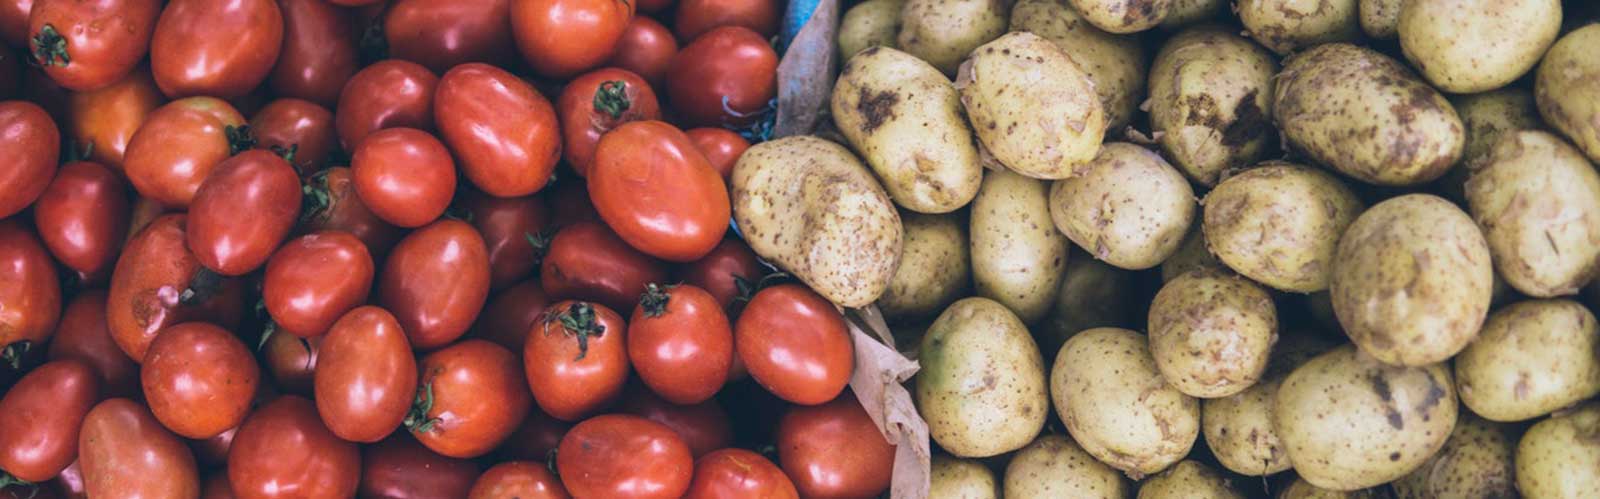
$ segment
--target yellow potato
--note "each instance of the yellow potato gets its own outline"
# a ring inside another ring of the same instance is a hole
[[[1532,297],[1551,297],[1575,294],[1600,273],[1600,175],[1578,150],[1553,134],[1537,131],[1505,133],[1464,185],[1469,208],[1487,240],[1497,273],[1519,291]]]
[[[1554,41],[1561,27],[1562,11],[1560,0],[1405,0],[1400,11],[1398,34],[1404,54],[1425,78],[1440,90],[1453,93],[1474,93],[1500,88],[1522,76],[1536,64]]]
[[[1358,12],[1358,0],[1236,0],[1235,11],[1252,38],[1282,56],[1304,48],[1324,43],[1357,40],[1362,35]]]
[[[987,152],[1008,169],[1028,177],[1052,179],[1069,178],[1095,157],[1105,132],[1106,116],[1090,77],[1057,45],[1032,33],[1012,32],[980,47],[962,65],[956,83],[969,118]]]
[[[1176,251],[1193,221],[1196,203],[1192,189],[1186,179],[1158,155],[1144,148],[1129,143],[1107,143],[1081,176],[1053,182],[1050,195],[1050,213],[1056,227],[1096,258],[1123,269],[1140,270],[1156,266]]]
[[[948,76],[955,75],[958,67],[976,48],[1004,34],[1008,24],[1009,3],[989,0],[906,0],[899,17],[900,29],[896,39],[897,48],[924,60]]]
[[[1163,472],[1147,479],[1140,486],[1136,499],[1244,499],[1244,496],[1230,486],[1227,480],[1215,471],[1197,461],[1185,460]]]
[[[1131,491],[1126,479],[1114,469],[1093,458],[1068,437],[1054,434],[1044,434],[1031,444],[1019,451],[1012,457],[1005,470],[1004,495],[1005,499],[1053,499],[1062,498],[1085,499],[1126,499]]]
[[[1231,3],[1225,0],[1172,0],[1168,13],[1159,25],[1165,29],[1179,29],[1200,22],[1210,20],[1227,11],[1226,7]]]
[[[1205,197],[1202,225],[1210,251],[1227,266],[1247,277],[1280,290],[1302,293],[1309,293],[1327,289],[1334,254],[1340,237],[1363,209],[1362,202],[1337,178],[1321,170],[1305,166],[1273,161],[1242,172],[1221,182]]]
[[[888,322],[895,323],[931,318],[968,291],[970,270],[967,233],[957,215],[926,215],[914,213],[902,213],[902,223],[904,231],[900,263],[888,287],[876,302]]]
[[[1044,425],[1050,406],[1043,359],[1025,325],[1001,304],[985,298],[968,298],[951,305],[930,327],[923,338],[918,359],[922,369],[916,376],[915,399],[920,413],[927,422],[930,437],[949,453],[961,457],[988,457],[1019,449],[1033,441]]]
[[[1155,296],[1151,304],[1148,319],[1150,350],[1159,370],[1172,385],[1187,395],[1202,398],[1217,398],[1239,393],[1257,382],[1265,371],[1272,346],[1277,341],[1277,313],[1270,296],[1253,282],[1226,271],[1198,270],[1183,275],[1166,283]]]
[[[1524,434],[1518,444],[1515,458],[1517,489],[1528,499],[1600,497],[1600,473],[1595,472],[1600,466],[1600,403],[1592,402],[1553,416],[1535,425]]]
[[[895,47],[897,33],[900,28],[900,16],[905,0],[867,0],[852,7],[843,15],[838,30],[838,38],[841,60],[846,60],[860,51],[873,46]]]
[[[931,461],[929,499],[994,499],[1000,497],[1000,488],[993,472],[979,462],[940,455],[933,457]]]
[[[1222,27],[1202,26],[1183,31],[1169,39],[1157,55],[1150,72],[1149,108],[1152,126],[1164,151],[1188,176],[1205,185],[1214,185],[1223,171],[1245,167],[1260,159],[1274,137],[1270,121],[1274,77],[1278,68],[1271,55],[1259,46]]]
[[[1600,59],[1594,56],[1600,52],[1600,24],[1591,24],[1566,34],[1555,43],[1545,55],[1536,73],[1535,95],[1541,115],[1550,126],[1560,132],[1584,151],[1591,161],[1600,162]]]
[[[1463,403],[1475,413],[1489,420],[1507,422],[1532,419],[1600,394],[1600,329],[1593,314],[1584,306],[1569,300],[1531,300],[1507,306],[1490,316],[1478,338],[1455,358],[1455,374]]]
[[[1037,323],[1049,311],[1059,288],[1070,245],[1066,237],[1056,230],[1049,218],[1048,185],[1045,181],[1024,177],[1008,171],[989,171],[984,178],[982,188],[973,203],[970,216],[971,232],[972,278],[977,295],[999,301],[1028,324]]]
[[[1189,453],[1199,432],[1199,405],[1197,400],[1180,392],[1161,376],[1149,351],[1146,337],[1133,331],[1115,328],[1096,328],[1079,333],[1065,343],[1056,358],[1051,373],[1051,394],[1057,413],[1075,441],[1098,460],[1122,471],[1135,480],[1158,472],[1179,461]]]
[[[1074,8],[1090,22],[1104,31],[1122,34],[1133,33],[1150,29],[1160,24],[1167,15],[1174,0],[1069,0]]]
[[[1398,499],[1477,498],[1511,498],[1517,496],[1514,486],[1514,454],[1516,442],[1511,427],[1485,421],[1468,413],[1463,413],[1443,448],[1414,472],[1393,483]]]
[[[1067,4],[1067,0],[1020,0],[1013,8],[1009,30],[1030,32],[1049,40],[1061,48],[1090,78],[1103,106],[1109,130],[1119,130],[1128,125],[1139,110],[1140,102],[1144,97],[1147,66],[1142,43],[1137,36],[1112,34],[1101,30],[1088,22]]]
[[[1162,282],[1166,282],[1192,270],[1203,268],[1223,269],[1228,268],[1210,252],[1203,231],[1203,224],[1194,224],[1174,253],[1162,261],[1160,268]]]
[[[1362,29],[1368,36],[1378,39],[1391,39],[1397,36],[1401,8],[1408,0],[1359,0],[1359,18]]]

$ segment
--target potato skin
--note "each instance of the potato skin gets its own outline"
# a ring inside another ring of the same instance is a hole
[[[1194,224],[1185,236],[1177,250],[1160,264],[1160,270],[1162,282],[1167,282],[1192,270],[1203,268],[1227,269],[1227,267],[1210,252],[1203,231],[1203,220],[1201,224]]]
[[[1531,300],[1510,305],[1495,312],[1486,322],[1477,339],[1455,358],[1456,379],[1463,403],[1475,413],[1489,420],[1507,422],[1531,419],[1600,394],[1600,330],[1595,317],[1586,307],[1569,300]]]
[[[1474,94],[1452,96],[1450,100],[1465,128],[1465,142],[1462,159],[1439,180],[1437,190],[1441,195],[1463,206],[1467,205],[1464,190],[1465,183],[1502,135],[1509,132],[1544,128],[1531,89],[1510,86],[1496,90]]]
[[[977,193],[982,173],[976,142],[961,112],[960,98],[953,84],[933,67],[911,55],[892,48],[874,47],[858,53],[846,63],[831,95],[831,108],[834,124],[877,175],[894,201],[908,210],[924,213],[947,213],[966,205]]]
[[[1383,488],[1373,488],[1350,491],[1338,491],[1319,488],[1307,482],[1303,478],[1297,477],[1292,483],[1278,495],[1276,499],[1389,499],[1389,496]]]
[[[960,457],[988,457],[1018,449],[1033,441],[1042,428],[1049,410],[1048,390],[1042,357],[1024,324],[1000,303],[987,299],[974,297],[955,302],[930,326],[922,341],[918,359],[922,367],[916,378],[915,397],[919,411],[927,421],[931,438],[949,453]]]
[[[905,0],[867,0],[856,5],[844,13],[838,29],[838,42],[841,60],[847,60],[852,56],[870,47],[879,46],[894,48],[896,44],[896,37],[900,27],[900,16]]]
[[[1167,470],[1144,481],[1139,488],[1137,499],[1244,499],[1244,496],[1232,488],[1220,474],[1203,464],[1189,459],[1176,464]]]
[[[1004,491],[1005,499],[1052,499],[1066,497],[1078,499],[1126,499],[1131,491],[1127,480],[1114,469],[1092,457],[1068,437],[1055,434],[1043,434],[1035,441],[1019,451],[1012,457],[1005,470]]]
[[[931,459],[929,499],[994,499],[1000,497],[999,485],[992,471],[987,467],[975,461],[938,455]]]
[[[1514,454],[1516,442],[1509,427],[1480,419],[1469,413],[1463,413],[1443,448],[1418,469],[1393,483],[1398,499],[1475,498],[1517,498],[1514,486]]]
[[[952,214],[928,215],[907,212],[901,214],[903,230],[902,254],[899,265],[887,288],[876,303],[887,320],[894,323],[931,318],[960,297],[969,289],[970,263],[967,234],[960,217]]]
[[[1063,0],[1020,0],[1013,8],[1010,20],[1010,32],[1031,32],[1056,44],[1089,76],[1100,99],[1106,116],[1108,130],[1118,130],[1128,125],[1139,111],[1138,107],[1143,99],[1148,68],[1143,44],[1137,36],[1111,34],[1099,29],[1087,21]]]
[[[1564,135],[1581,149],[1591,161],[1600,162],[1600,59],[1594,56],[1600,49],[1600,24],[1591,24],[1568,33],[1558,40],[1546,53],[1536,73],[1535,95],[1540,112],[1547,124]]]
[[[1197,204],[1191,187],[1184,177],[1154,152],[1129,143],[1107,143],[1082,176],[1053,182],[1050,194],[1050,215],[1056,227],[1075,243],[1097,258],[1120,268],[1131,270],[1143,270],[1159,264],[1175,252],[1193,222]]]
[[[1385,40],[1395,38],[1398,33],[1401,9],[1407,0],[1359,0],[1359,21],[1363,31],[1370,37]]]
[[[1032,33],[1012,32],[979,47],[961,67],[956,83],[962,102],[982,144],[993,158],[1009,169],[1028,177],[1054,179],[1070,177],[1095,157],[1105,133],[1106,115],[1089,76],[1057,45]]]
[[[1164,29],[1177,29],[1203,21],[1213,19],[1223,12],[1230,3],[1224,0],[1172,0],[1168,13],[1159,26]]]
[[[896,47],[927,62],[948,76],[954,76],[959,66],[976,48],[997,38],[1006,33],[1010,3],[1006,1],[982,0],[906,0],[899,17],[900,29],[896,39]]]
[[[1561,26],[1562,8],[1559,0],[1405,0],[1400,11],[1398,34],[1403,53],[1426,79],[1440,90],[1452,93],[1473,93],[1496,89],[1512,82],[1532,68],[1555,40]]]
[[[1096,328],[1079,333],[1065,343],[1056,358],[1051,373],[1051,394],[1057,412],[1074,440],[1096,459],[1122,471],[1135,480],[1160,471],[1179,461],[1189,453],[1199,432],[1199,405],[1197,399],[1185,395],[1162,378],[1149,351],[1146,338],[1135,331],[1116,328]]]
[[[1187,29],[1170,38],[1157,54],[1150,73],[1149,111],[1153,130],[1159,134],[1158,141],[1168,157],[1190,177],[1204,185],[1215,185],[1223,171],[1246,166],[1260,159],[1273,137],[1270,119],[1275,76],[1278,68],[1271,55],[1259,46],[1220,26],[1209,25]]]
[[[1100,29],[1110,33],[1125,34],[1148,30],[1160,24],[1168,14],[1174,0],[1069,0],[1075,10],[1081,13],[1085,19]]]
[[[970,210],[972,274],[976,295],[999,301],[1028,324],[1036,323],[1049,312],[1062,278],[1062,271],[1068,259],[1070,245],[1066,237],[1057,230],[1048,217],[1048,185],[1045,181],[1024,177],[1008,171],[989,171],[984,177],[982,187]]]
[[[1486,315],[1492,298],[1493,274],[1487,242],[1465,212],[1440,197],[1424,194],[1407,194],[1378,203],[1359,216],[1340,239],[1330,280],[1330,292],[1334,311],[1345,332],[1363,351],[1386,363],[1411,366],[1427,365],[1450,358],[1475,337]]]
[[[1495,267],[1512,287],[1531,297],[1551,297],[1575,294],[1600,273],[1600,175],[1578,150],[1552,134],[1538,131],[1519,131],[1503,135],[1464,186],[1470,210],[1488,242]]]
[[[1261,381],[1234,395],[1202,400],[1202,430],[1207,446],[1223,466],[1236,473],[1248,476],[1265,476],[1286,470],[1291,467],[1283,442],[1274,427],[1271,416],[1276,394],[1283,380],[1292,370],[1311,358],[1333,347],[1311,331],[1283,334],[1280,342],[1275,346],[1265,374]]]
[[[1551,417],[1534,425],[1523,436],[1518,444],[1515,460],[1517,488],[1526,499],[1600,497],[1600,474],[1593,471],[1600,468],[1600,402],[1591,402],[1582,406]]]
[[[753,252],[795,276],[830,301],[845,307],[860,307],[871,303],[883,293],[894,274],[901,256],[902,230],[900,218],[885,192],[865,166],[842,145],[811,136],[793,136],[760,143],[749,148],[736,163],[730,181],[735,221]]]
[[[1271,297],[1255,283],[1229,272],[1203,269],[1188,273],[1166,283],[1154,297],[1148,316],[1150,351],[1159,370],[1169,383],[1187,395],[1202,398],[1217,398],[1239,393],[1259,380],[1266,369],[1271,349],[1277,338],[1277,313]]]
[[[1202,225],[1210,252],[1230,268],[1253,280],[1283,291],[1310,293],[1327,289],[1333,258],[1340,237],[1364,208],[1353,192],[1334,176],[1316,168],[1282,162],[1269,162],[1230,177],[1220,183],[1204,199]]]
[[[1042,351],[1052,357],[1066,340],[1081,331],[1097,327],[1128,327],[1132,325],[1139,287],[1137,274],[1113,267],[1079,252],[1073,252],[1062,271],[1061,284],[1049,313],[1044,321],[1032,329]]]
[[[1313,2],[1297,0],[1236,0],[1235,10],[1240,20],[1253,39],[1281,56],[1304,48],[1324,43],[1356,41],[1362,36],[1358,12],[1358,0],[1320,0]]]

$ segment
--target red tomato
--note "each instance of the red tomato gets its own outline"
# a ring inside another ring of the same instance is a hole
[[[628,22],[633,15],[633,4],[627,0],[513,0],[510,10],[512,31],[518,47],[524,57],[540,75],[552,78],[567,78],[597,66],[610,57]]]
[[[173,208],[187,208],[204,179],[215,169],[216,165],[233,154],[248,148],[248,142],[240,139],[240,128],[246,124],[244,118],[227,102],[209,97],[191,97],[170,102],[151,113],[130,140],[124,158],[124,172],[140,194]]]
[[[279,56],[284,41],[284,19],[277,2],[270,0],[172,0],[161,13],[150,46],[153,75],[158,85],[169,98],[203,95],[230,98],[245,95],[265,80]]]
[[[739,26],[753,30],[765,38],[771,38],[777,34],[781,13],[781,4],[774,0],[681,0],[676,10],[674,30],[680,40],[692,40],[713,29],[724,26]]]
[[[391,57],[418,62],[436,72],[442,72],[461,64],[472,62],[502,64],[510,60],[513,54],[513,44],[509,17],[510,0],[458,0],[447,2],[432,0],[396,0],[390,4],[384,20],[383,31]]]
[[[119,348],[110,335],[106,320],[106,293],[102,290],[93,290],[77,295],[66,308],[50,343],[48,354],[50,360],[76,359],[94,368],[104,392],[112,396],[124,396],[133,394],[137,391],[138,365]]]
[[[137,497],[144,498],[197,497],[201,488],[194,458],[181,441],[157,422],[148,409],[131,400],[118,398],[99,403],[85,416],[79,438],[79,461],[86,491],[89,497]]]
[[[336,104],[343,86],[358,69],[356,34],[352,32],[349,12],[319,0],[277,0],[283,14],[283,46],[269,77],[269,85],[276,94],[285,97],[304,99],[329,108]]]
[[[679,47],[671,32],[663,25],[649,17],[637,16],[632,19],[620,37],[615,51],[607,64],[636,73],[652,84],[658,86],[662,84],[673,57],[677,52]],[[645,9],[644,2],[640,2],[640,8]]]
[[[263,150],[249,150],[222,161],[202,183],[191,203],[187,237],[188,246],[203,265],[222,275],[239,276],[261,267],[287,236],[297,220],[302,198],[299,175],[289,163],[272,152]]]
[[[117,82],[135,68],[147,53],[158,15],[162,7],[160,0],[35,0],[29,20],[29,48],[36,62],[57,82],[66,88],[77,91],[95,90]]]
[[[694,478],[684,499],[744,499],[749,498],[772,499],[798,499],[799,495],[792,481],[773,463],[759,454],[743,449],[729,448],[716,451],[699,457],[695,465]]]
[[[440,79],[435,96],[435,116],[440,134],[460,160],[462,173],[476,186],[488,194],[500,197],[525,196],[538,191],[547,183],[561,154],[560,132],[555,113],[548,100],[531,86],[514,75],[501,69],[481,63],[469,63],[453,68]]]
[[[660,119],[661,115],[654,91],[640,76],[626,70],[611,68],[604,68],[579,76],[566,85],[557,102],[563,128],[565,159],[580,176],[587,176],[594,158],[596,148],[603,135],[627,122]]]
[[[84,488],[82,472],[78,461],[75,461],[65,469],[51,481],[60,490],[61,495],[73,499],[87,499],[87,494]],[[45,492],[44,497],[33,499],[45,499],[51,495]],[[6,498],[5,493],[0,493],[0,498]],[[26,499],[24,496],[14,499]],[[41,489],[48,490],[48,486]],[[72,444],[76,447],[76,441]]]
[[[702,258],[717,245],[727,230],[731,213],[728,191],[722,179],[686,135],[671,125],[657,120],[624,124],[602,138],[596,152],[594,167],[589,171],[588,190],[600,217],[629,245],[647,254],[670,261],[687,262]]]
[[[735,300],[741,296],[741,289],[738,282],[742,280],[746,286],[753,286],[759,283],[765,272],[754,252],[741,240],[735,237],[728,237],[723,240],[708,254],[702,258],[679,267],[675,276],[679,281],[699,287],[712,294],[720,305],[731,315],[735,315]]]
[[[363,465],[359,497],[381,499],[448,499],[465,497],[481,470],[471,461],[441,456],[425,448],[404,432],[399,432],[379,443],[364,448],[362,460]]]
[[[777,438],[777,447],[782,467],[801,494],[807,497],[875,497],[889,487],[896,447],[887,442],[853,394],[847,392],[831,402],[817,406],[795,406],[779,420]]]
[[[201,469],[209,469],[218,468],[225,464],[234,439],[239,428],[234,428],[208,439],[187,441]],[[266,398],[258,392],[258,400]],[[268,389],[264,389],[259,391],[267,393]],[[220,472],[225,476],[225,468]]]
[[[89,159],[119,171],[123,168],[124,154],[133,136],[150,114],[165,102],[148,69],[140,68],[131,72],[121,80],[100,89],[86,92],[72,92],[67,103],[67,135],[90,150]]]
[[[593,301],[615,310],[631,310],[648,283],[666,281],[666,274],[660,262],[630,247],[605,226],[595,222],[578,222],[560,230],[552,240],[541,267],[540,276],[543,289],[553,299],[567,299]]]
[[[704,127],[689,130],[685,132],[694,144],[705,156],[726,182],[730,178],[734,166],[739,158],[751,144],[736,132],[721,128]]]
[[[537,279],[529,279],[499,292],[487,304],[470,332],[469,336],[494,342],[513,351],[521,351],[530,332],[535,324],[543,315],[550,301],[541,288]]]
[[[643,382],[666,400],[679,405],[695,404],[708,400],[720,390],[727,379],[733,355],[733,338],[728,319],[714,297],[702,289],[691,285],[659,286],[651,284],[630,318],[627,339],[629,360]]]
[[[377,217],[362,201],[355,191],[351,170],[346,167],[332,167],[318,172],[308,179],[304,193],[310,202],[301,213],[302,231],[307,232],[330,231],[341,231],[353,234],[365,244],[375,262],[380,261],[399,240],[402,235],[399,229]]]
[[[566,421],[577,421],[604,408],[615,401],[625,385],[629,372],[626,344],[626,326],[621,317],[605,306],[581,301],[563,301],[548,307],[546,316],[531,331],[523,351],[523,365],[527,383],[540,409],[554,418]]]
[[[401,424],[411,407],[417,386],[417,366],[404,332],[394,317],[382,308],[365,306],[346,313],[328,333],[321,346],[321,356],[315,378],[317,410],[326,426],[341,438],[351,441],[369,443],[382,440]]]
[[[353,151],[367,135],[382,129],[401,127],[429,130],[434,129],[433,100],[439,78],[423,66],[403,60],[384,60],[371,65],[358,72],[346,82],[341,92],[335,113],[336,125],[341,143],[346,151]]]
[[[311,401],[293,395],[280,397],[256,411],[240,428],[230,451],[227,474],[234,493],[242,499],[268,498],[353,497],[359,484],[360,454],[355,444],[341,440],[323,426]]]
[[[239,425],[248,413],[260,379],[260,371],[248,347],[230,332],[214,325],[201,322],[189,322],[164,329],[151,343],[142,363],[141,378],[144,393],[151,410],[162,424],[177,434],[188,438],[201,439],[212,437]]]
[[[279,329],[300,337],[310,337],[324,334],[346,312],[366,302],[374,277],[374,264],[364,245],[354,235],[339,231],[313,233],[290,241],[271,256],[262,281],[262,298],[267,311]]]
[[[185,245],[186,214],[168,214],[153,221],[126,245],[113,272],[107,302],[107,318],[113,339],[134,361],[142,361],[152,340],[166,327],[185,322],[203,320],[231,328],[238,324],[243,307],[242,286],[238,280],[225,278],[209,271],[201,271],[202,267]]]
[[[527,460],[543,462],[548,459],[550,452],[558,448],[561,439],[571,427],[571,423],[556,419],[544,413],[535,406],[521,425],[501,446],[496,456],[504,460]]]
[[[205,480],[201,495],[201,499],[233,499],[236,497],[232,490],[232,485],[228,479],[226,472],[214,472],[210,477]]]
[[[6,151],[8,165],[0,171],[0,218],[8,217],[23,210],[40,196],[55,173],[60,147],[60,134],[51,116],[42,108],[32,103],[21,101],[0,101],[0,150]]]
[[[352,159],[352,172],[357,193],[368,208],[381,219],[400,227],[413,228],[422,226],[439,218],[447,209],[456,187],[455,166],[449,150],[433,136],[425,132],[409,128],[392,128],[375,132],[362,141]]]
[[[691,450],[691,454],[697,457],[715,450],[730,446],[733,442],[732,426],[727,413],[714,399],[691,405],[678,405],[665,401],[645,387],[631,383],[622,396],[618,411],[638,416],[663,425],[673,430]]]
[[[125,185],[117,174],[96,163],[79,161],[64,164],[34,206],[35,226],[40,228],[40,238],[53,255],[67,267],[89,277],[89,281],[100,282],[107,276],[127,229],[129,206]]]
[[[73,358],[47,363],[29,372],[0,400],[0,427],[7,430],[0,433],[0,467],[14,477],[29,482],[42,482],[57,475],[77,458],[78,433],[85,415],[99,400],[100,386],[97,373],[88,365]]]
[[[688,124],[696,126],[745,126],[754,122],[776,95],[776,71],[779,57],[762,35],[743,27],[725,26],[710,31],[696,38],[674,57],[667,76],[667,88],[671,103]]]
[[[468,499],[565,499],[570,497],[562,486],[558,478],[546,468],[546,464],[527,461],[515,461],[501,463],[491,468],[478,478],[468,495]]]
[[[3,219],[0,223],[0,304],[4,304],[0,311],[0,360],[13,360],[22,353],[14,349],[38,346],[48,338],[56,327],[61,307],[61,293],[53,261],[36,236],[15,220]]]
[[[404,423],[423,445],[445,456],[467,458],[480,456],[495,448],[515,431],[529,412],[531,403],[528,386],[519,374],[517,357],[510,351],[487,341],[466,340],[423,357],[420,367],[420,385],[417,389],[416,403]]]
[[[28,23],[32,6],[35,0],[4,0],[0,5],[0,40],[4,42],[11,47],[21,47],[26,45],[28,36]]]
[[[264,367],[275,382],[275,387],[283,392],[311,397],[313,390],[313,377],[319,363],[320,347],[323,337],[303,338],[290,334],[272,334],[264,339],[265,343],[260,348]]]
[[[257,137],[257,148],[281,152],[293,151],[291,164],[301,176],[309,176],[322,168],[337,144],[333,114],[325,108],[309,101],[292,98],[284,98],[272,102],[253,115],[250,121],[251,132]]]
[[[379,278],[378,302],[397,317],[415,349],[429,350],[445,346],[465,333],[487,300],[489,269],[483,240],[471,226],[458,220],[444,219],[413,232],[400,242],[388,259]]]
[[[635,416],[621,415],[603,415],[592,418],[577,425],[564,437],[556,456],[557,467],[564,485],[575,497],[638,498],[679,498],[687,491],[693,472],[693,461],[688,447],[667,427]]]
[[[581,178],[568,177],[563,181],[557,183],[548,196],[548,200],[552,213],[552,221],[551,230],[557,231],[575,223],[584,221],[602,223],[588,195],[586,184]]]
[[[785,284],[764,289],[756,293],[739,317],[735,329],[735,342],[738,354],[754,379],[774,394],[795,404],[816,405],[835,399],[848,383],[854,366],[853,342],[844,319],[830,302],[802,285]]]
[[[503,198],[473,192],[467,195],[462,203],[468,214],[468,219],[484,238],[488,251],[488,258],[491,270],[491,288],[498,290],[527,277],[538,265],[549,239],[549,214],[542,198],[535,196]]]

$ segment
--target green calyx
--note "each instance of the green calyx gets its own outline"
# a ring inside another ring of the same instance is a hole
[[[67,67],[71,62],[71,58],[67,48],[67,41],[52,24],[45,24],[40,30],[40,32],[32,37],[32,55],[34,62],[43,67],[53,66]]]
[[[402,425],[410,431],[419,434],[430,432],[441,420],[437,418],[429,418],[428,414],[432,408],[434,399],[431,382],[425,382],[419,386],[411,409],[403,420]]]
[[[0,362],[3,362],[13,370],[20,370],[25,356],[33,347],[34,343],[30,341],[18,341],[0,348]],[[0,476],[0,484],[3,484],[3,478],[10,475]]]
[[[235,126],[229,125],[224,128],[225,135],[229,145],[230,151],[230,155],[235,155],[247,150],[252,149],[256,146],[257,141],[250,129],[249,125],[243,125]]]
[[[666,314],[666,308],[671,298],[670,291],[677,286],[673,285],[660,285],[653,283],[648,283],[646,289],[640,299],[640,306],[644,312],[646,317],[653,318]]]
[[[614,119],[618,118],[632,106],[626,94],[627,84],[624,80],[602,82],[594,95],[593,105],[595,110],[607,114]]]
[[[546,317],[546,325],[553,321],[558,322],[567,333],[576,337],[579,347],[579,354],[573,361],[580,361],[586,357],[588,348],[588,343],[590,336],[598,336],[604,334],[606,327],[599,322],[592,305],[586,302],[578,302],[551,317]]]
[[[225,277],[201,265],[190,280],[188,287],[180,293],[179,300],[181,304],[190,306],[197,305],[204,302],[217,294],[221,289]]]
[[[302,203],[299,221],[305,223],[317,220],[326,220],[330,215],[334,202],[328,186],[327,175],[329,170],[322,170],[313,175],[302,187]]]

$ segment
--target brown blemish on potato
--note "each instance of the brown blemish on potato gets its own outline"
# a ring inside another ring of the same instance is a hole
[[[857,106],[865,121],[862,127],[865,133],[870,133],[878,128],[888,121],[894,118],[895,112],[894,106],[900,101],[899,95],[888,91],[872,91],[866,87],[861,88]]]
[[[1374,373],[1368,377],[1369,383],[1382,402],[1386,418],[1390,426],[1397,430],[1404,430],[1404,421],[1396,406],[1393,397],[1392,389],[1388,382],[1381,373]]]

